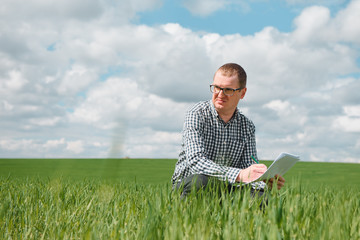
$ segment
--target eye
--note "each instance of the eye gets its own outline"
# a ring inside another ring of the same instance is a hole
[[[230,88],[225,88],[224,90],[225,94],[232,94],[234,90]]]

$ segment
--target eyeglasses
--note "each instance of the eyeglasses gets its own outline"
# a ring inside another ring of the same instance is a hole
[[[221,91],[223,91],[224,95],[229,96],[230,96],[234,95],[235,91],[241,90],[244,88],[239,88],[235,89],[231,88],[222,88],[216,85],[210,85],[210,90],[212,93],[216,93],[217,94]]]

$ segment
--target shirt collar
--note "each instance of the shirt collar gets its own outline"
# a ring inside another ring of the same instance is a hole
[[[210,109],[212,113],[215,117],[218,117],[219,116],[217,111],[216,110],[214,105],[212,101],[213,100],[209,100],[210,104]]]
[[[215,108],[214,104],[213,104],[212,100],[209,100],[210,104],[210,109],[214,117],[219,117],[217,118],[221,119],[218,113]],[[235,120],[240,120],[240,116],[239,115],[240,111],[236,108],[233,116],[228,123],[232,123]]]

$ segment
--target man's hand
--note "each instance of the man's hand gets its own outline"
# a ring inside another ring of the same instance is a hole
[[[267,183],[269,188],[272,189],[274,183],[277,183],[277,189],[279,190],[284,186],[285,180],[282,176],[278,175],[275,175],[275,177],[268,180],[265,180],[263,181]]]
[[[238,182],[242,182],[247,183],[252,181],[256,179],[262,175],[267,170],[267,166],[263,164],[254,164],[249,167],[245,169],[241,170],[236,180]]]

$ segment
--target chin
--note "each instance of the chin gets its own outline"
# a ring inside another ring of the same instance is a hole
[[[216,109],[224,109],[227,107],[222,104],[220,104],[216,103],[215,106]]]

